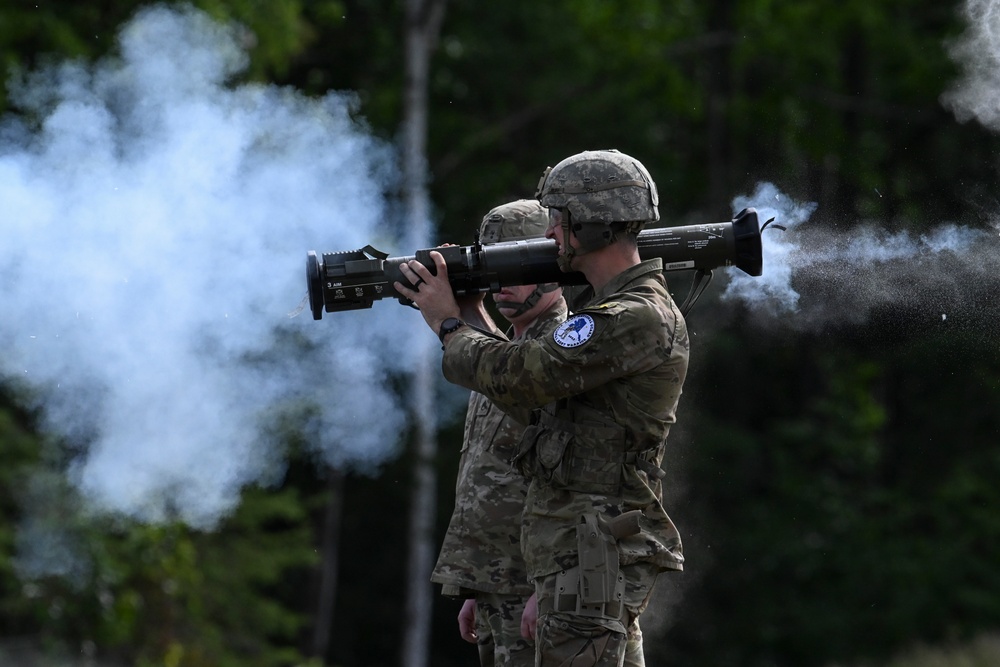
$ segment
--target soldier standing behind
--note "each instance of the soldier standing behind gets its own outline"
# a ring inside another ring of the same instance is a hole
[[[403,275],[418,291],[396,283],[397,290],[417,303],[427,324],[440,335],[445,348],[443,368],[447,380],[481,393],[506,409],[535,411],[518,447],[518,463],[530,480],[522,529],[522,550],[537,596],[526,605],[524,621],[529,630],[535,626],[537,665],[622,665],[629,635],[647,604],[658,573],[684,567],[680,536],[663,506],[661,463],[688,367],[689,343],[685,322],[667,289],[660,259],[641,261],[635,239],[645,224],[659,219],[657,190],[646,168],[634,158],[611,150],[587,151],[565,159],[542,175],[537,195],[550,214],[546,236],[557,242],[561,270],[582,272],[595,293],[593,299],[547,336],[517,344],[502,342],[458,319],[463,313],[452,294],[443,257],[432,251],[436,274],[414,261],[400,266]]]
[[[481,394],[472,391],[466,416],[463,449],[457,478],[455,507],[431,580],[442,585],[442,595],[467,598],[459,616],[460,636],[478,645],[481,665],[501,667],[533,667],[535,663],[535,642],[520,635],[520,623],[524,605],[535,590],[528,579],[520,547],[520,528],[528,482],[510,464],[526,424],[508,415]],[[566,318],[566,306],[557,283],[507,287],[492,295],[498,311],[512,324],[511,339],[515,343],[547,334]],[[485,216],[480,227],[480,241],[485,244],[541,237],[549,224],[546,210],[535,200],[520,200],[496,207]],[[481,299],[473,299],[473,305],[481,305]]]

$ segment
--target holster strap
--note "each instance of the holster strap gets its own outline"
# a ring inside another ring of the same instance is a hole
[[[549,612],[562,612],[582,616],[612,620],[620,620],[624,618],[626,609],[623,602],[623,596],[620,592],[614,600],[585,602],[580,595],[580,567],[574,567],[556,574],[556,590],[552,596],[544,596],[539,599],[539,618]],[[616,583],[616,588],[624,589],[624,580],[619,573],[619,579]]]

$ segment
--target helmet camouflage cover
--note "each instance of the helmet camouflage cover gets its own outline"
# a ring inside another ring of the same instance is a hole
[[[549,224],[547,211],[537,200],[529,199],[522,199],[495,207],[484,216],[479,232],[480,242],[486,244],[540,237],[544,235]]]
[[[479,232],[480,243],[487,244],[543,237],[549,225],[548,211],[535,199],[522,199],[495,207],[484,216]],[[543,295],[559,288],[558,283],[545,283],[536,285],[534,290],[520,302],[514,301],[510,296],[496,302],[498,306],[508,310],[507,317],[520,316],[535,306]]]
[[[635,223],[629,226],[637,232],[644,223],[659,221],[658,196],[655,184],[646,169],[638,160],[616,150],[587,151],[568,157],[546,171],[541,177],[536,195],[543,206],[569,210],[573,223]]]

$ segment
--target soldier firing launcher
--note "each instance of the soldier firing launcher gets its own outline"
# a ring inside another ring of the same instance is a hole
[[[393,282],[409,285],[399,270],[400,263],[415,259],[434,271],[434,264],[429,255],[432,250],[440,251],[446,263],[449,281],[456,295],[499,291],[502,287],[555,282],[565,286],[586,284],[583,273],[563,273],[557,266],[558,248],[553,240],[541,238],[483,245],[478,242],[470,246],[450,246],[416,251],[415,256],[391,258],[370,246],[354,251],[323,253],[321,259],[313,250],[307,253],[306,274],[309,304],[315,320],[322,319],[323,311],[335,312],[373,307],[373,302],[390,296],[405,304],[412,303],[394,290]],[[733,221],[644,230],[638,234],[638,247],[641,259],[662,258],[665,271],[696,270],[701,277],[722,266],[734,266],[754,277],[762,274],[761,228],[755,208],[747,208],[737,214]],[[693,303],[695,285],[685,303]]]

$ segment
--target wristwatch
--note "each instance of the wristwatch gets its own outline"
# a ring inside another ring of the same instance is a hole
[[[450,317],[444,320],[440,326],[439,335],[442,345],[442,349],[444,349],[444,338],[449,334],[454,332],[466,324],[458,318]]]

